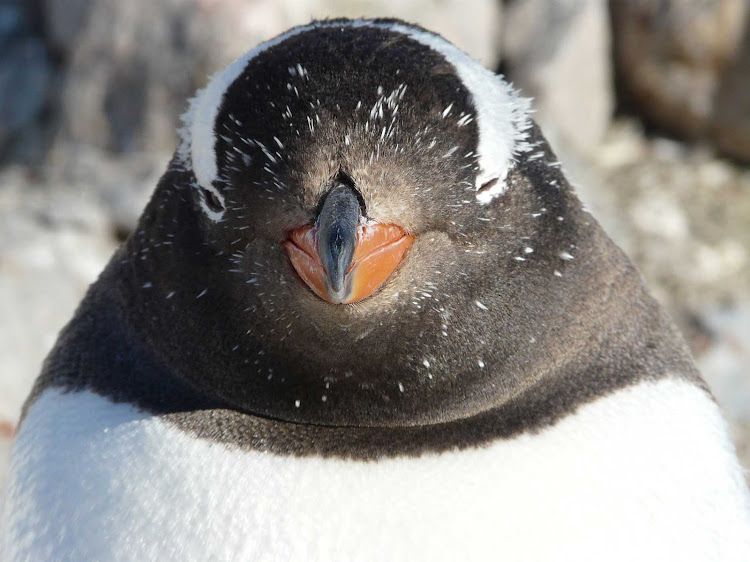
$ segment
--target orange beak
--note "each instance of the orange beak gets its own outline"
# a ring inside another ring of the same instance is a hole
[[[374,223],[356,225],[356,243],[350,265],[346,269],[343,291],[333,291],[329,273],[322,263],[319,250],[319,226],[309,225],[290,231],[288,240],[282,243],[296,272],[315,294],[328,302],[346,304],[357,302],[373,294],[387,279],[400,263],[414,238],[398,226]]]

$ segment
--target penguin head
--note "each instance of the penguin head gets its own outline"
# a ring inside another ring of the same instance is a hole
[[[131,295],[148,321],[143,328],[173,372],[196,387],[244,411],[290,421],[338,425],[403,425],[441,422],[475,414],[520,391],[539,374],[533,342],[548,339],[564,322],[566,279],[582,214],[549,147],[528,115],[528,104],[504,81],[439,36],[395,20],[334,20],[298,27],[256,48],[213,77],[192,101],[184,119],[181,144],[128,246]]]
[[[317,296],[336,305],[362,301],[379,289],[402,260],[416,233],[432,230],[459,232],[461,223],[471,219],[465,200],[489,201],[493,189],[501,190],[515,144],[527,126],[524,105],[501,80],[440,38],[419,29],[392,22],[339,22],[297,28],[257,48],[221,73],[194,99],[187,115],[181,157],[195,175],[196,196],[207,218],[228,230],[254,225],[263,237],[285,240],[284,247],[298,275]],[[467,82],[476,82],[490,120],[503,111],[499,126],[479,137],[479,112]]]

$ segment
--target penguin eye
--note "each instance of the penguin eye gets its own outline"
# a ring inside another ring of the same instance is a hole
[[[218,194],[211,190],[201,187],[200,188],[201,194],[204,202],[208,209],[215,213],[223,213],[225,210],[224,204]]]

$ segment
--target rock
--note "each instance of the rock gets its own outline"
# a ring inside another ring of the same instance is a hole
[[[609,125],[613,110],[614,98],[610,57],[610,30],[606,6],[603,2],[584,0],[530,0],[509,2],[505,9],[502,53],[504,66],[510,79],[526,95],[534,98],[535,116],[556,148],[568,147],[583,153],[589,153],[599,145]]]
[[[750,97],[749,93],[750,77],[750,29],[746,29],[743,43],[724,72],[715,100],[713,110],[711,136],[719,150],[731,157],[735,158],[746,163],[750,163]]]
[[[617,216],[616,227],[610,233],[638,264],[654,293],[664,304],[686,333],[691,330],[691,318],[699,315],[706,306],[716,306],[750,292],[750,196],[750,175],[742,168],[718,159],[706,150],[684,146],[669,140],[633,138],[634,129],[618,127],[612,130],[597,154],[601,183],[598,189],[587,189],[586,194],[594,200],[594,207],[606,207],[603,217]],[[621,161],[615,158],[617,146],[624,157]]]
[[[99,207],[111,231],[120,238],[124,238],[132,231],[159,179],[166,169],[171,156],[170,152],[133,152],[115,156],[110,153],[85,144],[71,143],[57,145],[48,159],[48,165],[43,179],[48,188],[57,191],[63,191],[70,186],[76,186],[79,195],[90,200]]]
[[[50,68],[45,47],[41,40],[34,38],[23,38],[4,49],[0,63],[0,99],[4,100],[0,106],[0,148],[16,133],[35,119],[46,102],[48,84],[50,80]]]
[[[0,101],[0,152],[3,152],[16,137],[24,135],[35,123],[47,101],[52,70],[45,44],[38,35],[31,13],[31,6],[20,2],[5,2],[0,7]]]
[[[20,38],[33,34],[34,28],[29,8],[23,1],[17,0],[7,0],[0,4],[0,49],[5,50],[10,43]]]
[[[739,106],[746,119],[749,112],[745,92],[749,76],[747,63],[738,63],[740,78],[724,78],[733,59],[739,56],[748,8],[748,0],[691,0],[666,2],[662,0],[640,0],[636,2],[610,0],[612,15],[615,63],[619,86],[626,101],[634,106],[649,122],[666,131],[687,138],[704,138],[710,133],[717,114],[722,123],[738,115],[735,109]],[[730,148],[733,144],[726,127],[721,137]],[[722,86],[725,79],[731,83]],[[719,107],[728,103],[731,107]]]
[[[70,63],[63,95],[63,120],[60,142],[75,141],[117,152],[172,150],[176,144],[175,129],[179,124],[178,117],[186,108],[186,99],[206,83],[207,75],[217,71],[250,48],[294,25],[308,23],[311,17],[333,17],[341,15],[390,15],[420,21],[449,37],[491,66],[496,64],[501,6],[493,0],[474,0],[470,2],[425,0],[415,3],[360,2],[355,5],[341,1],[310,0],[286,5],[268,0],[247,3],[243,0],[157,0],[153,2],[127,2],[93,1],[90,5],[82,0],[76,3],[79,13],[67,27],[83,25],[70,52]],[[62,10],[69,3],[49,0],[46,4],[49,10],[48,19],[54,17],[53,9]]]
[[[727,306],[708,307],[700,313],[700,319],[711,335],[712,343],[700,355],[698,363],[705,378],[728,416],[739,421],[750,422],[750,374],[747,367],[750,362],[750,300]]]
[[[73,49],[79,36],[85,27],[91,10],[93,0],[43,0],[44,25],[48,44],[62,55],[67,57]]]

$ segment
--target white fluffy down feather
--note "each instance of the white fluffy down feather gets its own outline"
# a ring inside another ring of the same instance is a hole
[[[86,392],[68,394],[49,389],[33,404],[16,441],[6,499],[5,560],[497,560],[727,560],[750,561],[750,498],[719,410],[705,392],[685,382],[669,379],[628,388],[589,404],[549,429],[476,449],[372,462],[286,457],[234,449],[195,438],[146,413]]]

